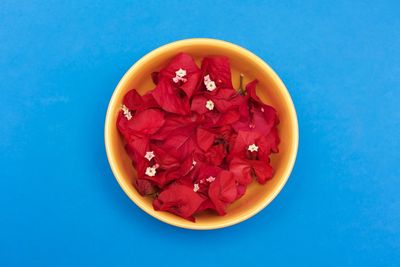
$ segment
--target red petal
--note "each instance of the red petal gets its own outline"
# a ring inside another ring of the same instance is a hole
[[[209,189],[209,196],[211,200],[214,204],[217,212],[221,215],[227,214],[225,210],[226,205],[234,201],[237,195],[237,190],[235,180],[232,173],[228,171],[221,171],[214,182],[211,183]]]
[[[250,184],[252,182],[251,167],[247,160],[242,159],[238,158],[234,158],[230,163],[229,169],[233,174],[236,180],[239,184],[246,185]]]
[[[258,84],[258,80],[256,79],[246,85],[246,92],[249,97],[260,103],[262,103],[262,102],[259,98],[256,93],[256,85]]]
[[[175,77],[176,75],[176,71],[180,69],[182,69],[186,71],[186,75],[185,77],[189,75],[194,73],[198,73],[200,70],[196,64],[193,58],[193,57],[188,54],[184,53],[179,53],[173,58],[167,66],[167,67],[160,71],[160,74],[167,77]]]
[[[268,179],[272,178],[273,174],[273,170],[271,166],[270,166],[268,162],[256,161],[251,161],[250,163],[254,171],[257,178],[257,180],[260,184],[264,184]]]
[[[240,119],[240,115],[238,111],[236,110],[231,110],[227,111],[222,114],[221,115],[216,123],[216,125],[230,125],[236,122]]]
[[[210,94],[210,98],[214,103],[217,110],[221,112],[225,112],[229,110],[234,108],[238,108],[241,104],[242,105],[245,100],[245,98],[239,94],[238,93],[238,92],[233,89],[228,89],[220,88],[222,89],[218,89],[217,93],[213,95]]]
[[[153,134],[159,130],[165,122],[164,117],[164,113],[158,110],[154,109],[146,109],[148,110],[141,111],[135,114],[135,115],[132,119],[128,121],[128,125],[127,126],[131,131],[142,134],[146,135]]]
[[[231,78],[231,72],[229,58],[222,56],[210,56],[203,59],[201,68],[203,76],[202,79],[205,75],[209,74],[211,79],[216,83],[217,88],[233,88]],[[203,80],[201,80],[200,83],[203,87],[204,85]]]
[[[160,76],[166,79],[168,82],[173,83],[172,78],[176,76],[176,70],[182,69],[186,71],[185,77],[186,81],[178,85],[186,94],[189,97],[191,97],[199,81],[200,77],[200,70],[197,66],[193,58],[189,55],[184,53],[180,53],[173,58],[166,68],[160,71]]]
[[[209,111],[206,107],[206,102],[210,99],[208,99],[203,96],[195,96],[192,101],[191,108],[191,110],[198,113],[199,114],[204,114],[208,112]]]
[[[138,94],[136,90],[134,89],[128,92],[124,97],[123,103],[128,109],[132,111],[141,110],[146,110],[144,109],[159,107],[159,106],[151,94],[148,93],[142,96]]]
[[[186,94],[190,98],[193,94],[199,81],[200,77],[200,72],[196,72],[198,73],[195,73],[187,75],[187,81],[183,83],[180,87]]]
[[[196,156],[201,160],[204,162],[208,163],[208,164],[217,166],[221,165],[226,155],[224,146],[223,144],[219,144],[219,145],[212,146],[206,153],[197,153]]]
[[[161,168],[166,169],[174,168],[179,166],[180,165],[180,161],[179,158],[173,157],[166,148],[165,150],[164,147],[156,143],[152,148],[156,157],[155,157],[157,164],[159,164]]]
[[[236,156],[237,157],[245,158],[247,154],[248,148],[248,146],[252,144],[256,144],[256,140],[261,137],[260,133],[256,132],[243,131],[239,131],[234,144],[231,152],[230,153],[230,157],[232,158]]]
[[[165,118],[165,122],[160,130],[152,136],[152,139],[159,140],[164,140],[168,139],[169,136],[173,136],[177,133],[186,133],[188,134],[192,132],[197,125],[196,123],[197,117],[195,116],[183,116],[175,114],[166,114],[164,118]]]
[[[131,110],[137,110],[137,108],[141,106],[143,102],[142,99],[142,98],[137,92],[134,88],[133,90],[131,90],[124,96],[123,103],[125,106]]]
[[[182,185],[177,184],[173,184],[159,194],[158,198],[153,201],[153,206],[155,210],[159,210],[168,211],[189,220],[194,220],[192,216],[198,209],[204,200],[200,196],[200,195],[194,192],[192,188]]]
[[[155,189],[151,183],[150,181],[143,179],[136,179],[134,183],[135,187],[142,196],[147,195],[149,195],[155,193]]]
[[[237,187],[237,195],[236,199],[239,199],[240,198],[245,194],[247,187],[248,186],[239,184]]]
[[[275,127],[273,128],[272,128],[268,135],[264,136],[257,141],[257,144],[259,148],[258,155],[260,159],[264,160],[268,160],[271,152],[277,153],[278,151],[278,145],[280,141],[278,134],[277,128]]]
[[[189,114],[190,108],[189,103],[189,99],[181,89],[174,87],[167,79],[163,79],[159,81],[156,87],[152,93],[153,96],[156,101],[163,110],[170,112],[184,115]]]
[[[197,143],[200,148],[204,151],[206,151],[211,147],[214,142],[215,138],[215,134],[212,133],[202,128],[198,128],[196,138],[197,136]]]
[[[211,200],[207,199],[199,206],[199,207],[197,211],[196,212],[196,213],[210,209],[214,209],[215,211],[215,207]]]
[[[159,81],[159,72],[153,72],[152,71],[151,76],[153,83],[157,85]]]

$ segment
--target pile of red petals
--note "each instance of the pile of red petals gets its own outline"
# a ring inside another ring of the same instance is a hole
[[[232,85],[229,59],[222,56],[211,56],[203,58],[200,69],[192,58],[189,54],[181,53],[174,57],[166,67],[158,72],[151,73],[155,88],[142,96],[134,89],[126,93],[116,125],[126,142],[126,149],[138,174],[134,184],[140,194],[153,196],[153,209],[170,212],[194,222],[194,214],[210,209],[221,215],[225,215],[227,206],[244,195],[247,187],[254,179],[262,185],[273,176],[273,170],[270,164],[270,153],[278,153],[279,135],[276,127],[279,122],[275,109],[263,103],[256,93],[257,80],[248,83],[244,90],[236,90]]]

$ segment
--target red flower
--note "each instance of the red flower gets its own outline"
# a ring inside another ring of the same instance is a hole
[[[124,96],[123,103],[129,110],[133,111],[140,110],[144,110],[150,108],[155,108],[159,107],[159,106],[153,97],[151,93],[148,93],[142,96],[138,94],[136,90],[134,89],[132,90],[131,90]]]
[[[247,99],[246,104],[241,106],[241,114],[246,113],[240,120],[233,125],[236,131],[244,130],[245,131],[260,132],[258,133],[268,134],[272,128],[278,124],[279,122],[275,109],[272,107],[263,103],[259,98],[256,93],[256,86],[258,82],[256,79],[247,85],[246,88],[247,95],[246,96]]]
[[[226,156],[226,151],[224,145],[225,144],[219,144],[212,146],[206,153],[198,155],[198,157],[209,164],[213,165],[218,166],[222,164],[224,159]]]
[[[189,101],[198,83],[200,76],[200,71],[191,56],[187,54],[181,53],[174,57],[166,68],[161,70],[157,76],[154,73],[152,76],[157,85],[152,94],[157,103],[166,111],[179,114],[189,114],[190,110]]]
[[[165,121],[164,118],[164,113],[156,109],[147,109],[136,113],[134,117],[130,120],[128,121],[127,126],[128,130],[138,134],[145,135],[150,135],[156,133],[163,125]]]
[[[230,163],[229,169],[233,174],[237,182],[242,185],[246,186],[251,183],[253,178],[257,179],[258,183],[264,184],[268,179],[272,178],[273,170],[268,161],[253,160],[234,158]]]
[[[216,87],[217,89],[222,88],[233,88],[231,80],[231,74],[229,58],[222,56],[211,56],[203,58],[201,69],[202,76],[199,84],[199,88],[206,89],[204,81],[205,76],[209,75],[211,81],[215,82]]]
[[[128,154],[132,160],[133,165],[138,173],[138,177],[142,177],[142,175],[144,175],[146,168],[148,164],[144,160],[144,156],[147,150],[149,144],[148,143],[148,139],[146,138],[135,138],[131,135],[130,143],[126,144],[125,148]]]
[[[159,81],[164,79],[169,81],[173,85],[178,87],[182,89],[188,97],[191,97],[198,83],[200,76],[200,71],[195,62],[193,58],[189,55],[184,53],[180,53],[173,58],[166,68],[161,70],[159,74]],[[186,74],[182,78],[184,79],[178,82],[179,83],[174,82],[173,78],[177,76],[177,71],[184,70]]]
[[[259,132],[242,131],[240,130],[236,138],[231,151],[230,154],[230,158],[236,157],[245,158],[250,158],[254,156],[258,155],[258,153],[254,153],[250,151],[249,150],[249,146],[253,145],[253,144],[259,147],[260,147],[258,142],[262,136]]]
[[[212,107],[207,108],[207,101],[211,100],[210,99],[204,96],[200,95],[196,96],[192,99],[191,107],[191,111],[193,111],[199,114],[204,114],[213,110],[214,108],[215,107],[210,108]]]
[[[158,197],[153,202],[153,206],[155,210],[168,211],[189,220],[195,221],[193,215],[198,209],[204,200],[201,196],[193,191],[193,188],[183,185],[173,184],[162,191]]]
[[[197,128],[197,136],[196,134],[197,140],[197,145],[204,151],[208,151],[208,150],[213,144],[215,140],[215,134],[202,128]]]
[[[205,95],[209,94],[210,95],[210,99],[214,102],[216,109],[222,113],[232,109],[237,109],[244,103],[245,99],[235,90],[230,88],[228,89],[221,88],[214,94],[209,93],[205,93]]]
[[[142,196],[146,195],[150,195],[154,193],[155,193],[156,189],[154,187],[151,183],[150,181],[143,179],[136,179],[134,182],[135,187]]]
[[[270,178],[272,178],[272,168],[269,164],[269,156],[271,152],[277,152],[277,147],[279,140],[276,128],[275,128],[266,136],[256,132],[251,132],[239,131],[230,155],[231,160],[230,165],[230,170],[235,173],[235,176],[239,183],[246,185],[251,182],[251,177],[257,178],[259,183],[265,183]]]
[[[177,159],[182,160],[188,157],[192,153],[196,143],[195,138],[196,129],[197,125],[197,116],[181,116],[170,114],[165,117],[165,122],[158,132],[153,135],[152,138],[154,145],[167,153],[171,156]]]
[[[209,189],[209,195],[210,199],[213,203],[218,214],[222,215],[226,214],[225,207],[226,209],[226,205],[232,202],[236,199],[237,194],[237,190],[235,180],[232,173],[228,171],[221,171],[217,177],[216,177],[215,181],[210,184]]]
[[[161,79],[152,93],[154,98],[161,107],[165,111],[178,114],[185,115],[190,113],[189,98],[180,88],[176,87],[170,83],[167,79]]]

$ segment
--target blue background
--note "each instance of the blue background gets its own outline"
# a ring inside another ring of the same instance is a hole
[[[206,264],[240,266],[254,265],[319,266],[400,266],[400,179],[399,165],[400,103],[400,5],[398,1],[261,1],[200,2],[122,1],[15,1],[1,0],[0,9],[0,266],[202,266]],[[300,143],[297,161],[287,185],[271,205],[254,217],[238,225],[221,230],[200,232],[175,228],[158,221],[142,212],[122,191],[111,173],[106,157],[103,140],[103,126],[107,105],[115,86],[128,68],[147,52],[169,42],[190,37],[210,37],[226,40],[247,48],[268,62],[286,83],[297,109],[300,129]]]

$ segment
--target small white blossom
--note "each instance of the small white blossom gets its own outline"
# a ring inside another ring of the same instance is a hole
[[[180,79],[179,77],[174,77],[172,78],[174,83],[178,83]]]
[[[205,75],[207,76],[204,76],[204,83],[208,91],[214,91],[216,89],[216,85],[214,81],[211,80],[209,75]]]
[[[124,105],[122,105],[121,108],[124,114],[124,115],[128,121],[129,120],[132,119],[132,115],[129,109]]]
[[[207,90],[210,91],[214,91],[216,89],[216,85],[214,81],[211,81],[207,83],[206,86]]]
[[[258,152],[258,146],[257,146],[254,144],[248,146],[248,150],[251,152]]]
[[[190,170],[192,170],[197,163],[194,159],[192,162],[192,167],[191,165]]]
[[[156,167],[147,167],[145,173],[146,175],[152,177],[156,175]]]
[[[199,190],[199,186],[196,182],[194,185],[193,191],[196,192]]]
[[[210,183],[214,181],[216,178],[212,176],[209,177],[205,180]]]
[[[154,151],[147,151],[144,157],[149,161],[151,161],[151,159],[155,157]]]
[[[205,105],[208,110],[210,110],[210,111],[214,109],[214,102],[212,100],[208,100],[206,103],[206,105]]]
[[[185,77],[187,73],[186,70],[180,68],[179,70],[174,73],[176,73],[176,77],[180,77],[181,78]]]
[[[180,81],[186,82],[187,80],[187,79],[183,77],[185,77],[187,73],[186,70],[180,68],[179,70],[175,72],[176,74],[176,76],[172,78],[172,79],[174,83],[178,83]]]
[[[184,78],[176,76],[176,77],[171,78],[173,79],[174,83],[178,83],[180,81],[186,82],[187,80],[188,79]]]
[[[202,179],[198,182],[201,184],[205,183],[204,182],[204,179]]]
[[[261,108],[261,112],[264,112],[264,108],[262,106]]]
[[[124,104],[123,104],[122,103],[121,108],[124,114],[130,111],[129,110]]]

